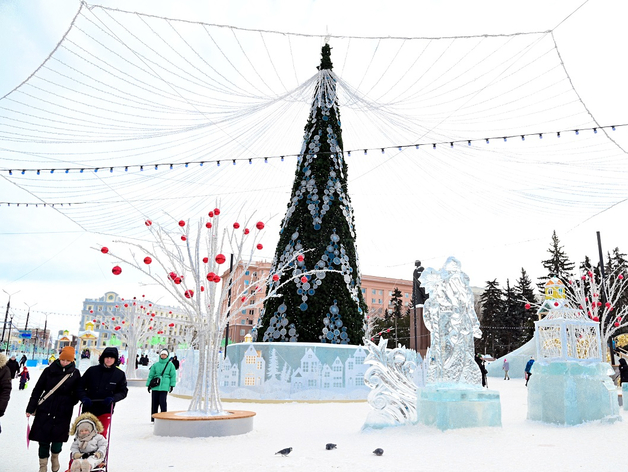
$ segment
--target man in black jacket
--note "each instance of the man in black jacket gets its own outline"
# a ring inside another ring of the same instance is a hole
[[[83,405],[82,412],[89,412],[98,417],[104,427],[103,436],[107,435],[113,409],[116,403],[126,398],[128,391],[125,373],[118,368],[119,362],[118,350],[114,347],[107,347],[100,356],[98,365],[88,368],[81,378],[78,392],[79,398]]]
[[[11,379],[14,379],[16,376],[16,374],[19,369],[19,365],[16,359],[16,355],[12,355],[9,360],[8,359],[7,365],[9,368],[11,375]]]

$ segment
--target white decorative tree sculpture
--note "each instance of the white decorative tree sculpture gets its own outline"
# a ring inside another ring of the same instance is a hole
[[[250,231],[251,218],[242,223],[234,222],[229,229],[220,230],[220,210],[217,208],[209,212],[207,221],[198,221],[195,225],[183,220],[178,221],[178,229],[172,232],[149,220],[145,222],[154,240],[149,248],[135,242],[115,241],[130,246],[130,257],[126,258],[107,250],[107,254],[115,258],[118,263],[134,267],[162,287],[180,304],[195,337],[195,346],[199,352],[198,370],[194,393],[188,410],[200,416],[221,415],[223,411],[219,393],[219,382],[218,378],[221,340],[234,306],[253,301],[251,308],[263,305],[265,300],[279,295],[281,288],[297,279],[302,281],[312,276],[315,271],[303,272],[294,270],[298,262],[303,260],[305,256],[299,253],[276,266],[276,271],[259,280],[258,285],[236,293],[235,288],[241,286],[238,282],[252,262],[254,251],[264,248],[258,241],[265,224],[258,221]],[[225,251],[231,251],[233,258],[233,267],[243,267],[242,271],[230,273],[227,279],[220,279],[219,269],[227,260]],[[122,267],[116,265],[112,271],[115,275],[121,275]],[[290,276],[282,283],[277,284],[284,272]]]
[[[628,287],[628,277],[620,271],[613,271],[605,277],[603,286],[599,286],[592,271],[581,274],[579,278],[570,280],[570,285],[573,293],[568,293],[570,300],[574,306],[581,310],[592,320],[600,323],[600,333],[602,341],[602,359],[606,361],[608,353],[607,349],[610,339],[621,329],[628,326],[628,305],[621,306],[618,310],[619,302]]]

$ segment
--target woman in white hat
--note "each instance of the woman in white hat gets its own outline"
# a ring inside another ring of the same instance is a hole
[[[159,408],[163,412],[167,411],[167,394],[172,391],[176,384],[176,370],[170,359],[168,350],[164,349],[160,353],[160,357],[159,361],[152,365],[150,369],[146,384],[149,392],[152,391],[151,412],[151,422],[154,422],[153,414],[158,413]]]

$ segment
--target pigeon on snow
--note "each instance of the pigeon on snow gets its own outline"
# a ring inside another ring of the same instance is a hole
[[[286,456],[291,452],[293,448],[291,447],[287,447],[289,448],[285,448],[275,453],[275,455],[279,454],[285,457]]]
[[[337,448],[337,445],[332,443],[327,443],[326,446],[326,450],[332,450]]]
[[[377,456],[382,456],[384,452],[384,450],[382,448],[378,448],[374,450],[373,453],[374,454]]]

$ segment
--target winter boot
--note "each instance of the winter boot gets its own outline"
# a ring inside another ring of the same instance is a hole
[[[91,472],[92,468],[90,463],[86,460],[82,460],[80,461],[81,465],[80,472]]]
[[[51,466],[52,472],[58,472],[60,468],[59,458],[59,454],[52,453],[51,456]]]
[[[40,458],[39,461],[39,472],[47,472],[48,458]]]
[[[70,472],[80,472],[81,470],[81,460],[73,460],[70,470]]]

